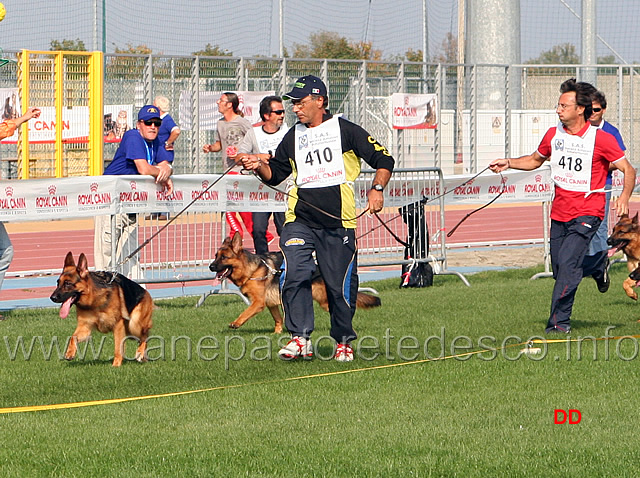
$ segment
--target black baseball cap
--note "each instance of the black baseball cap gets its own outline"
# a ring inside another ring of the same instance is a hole
[[[323,81],[318,77],[311,75],[300,77],[296,82],[292,90],[283,96],[283,100],[298,100],[310,95],[327,96],[327,88]]]

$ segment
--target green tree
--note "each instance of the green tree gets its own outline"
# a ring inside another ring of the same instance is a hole
[[[445,63],[454,64],[458,63],[458,41],[457,37],[450,32],[448,32],[442,42],[440,47],[440,51],[433,57],[432,61],[439,63]]]
[[[317,58],[340,59],[357,59],[380,60],[382,57],[382,52],[373,48],[371,42],[353,42],[335,32],[320,31],[310,35],[308,44],[293,44],[293,58]]]
[[[74,40],[70,40],[64,39],[62,41],[56,40],[51,40],[50,45],[50,51],[87,51],[84,42],[78,38],[79,39]]]
[[[616,64],[618,63],[616,59],[615,55],[611,54],[612,55],[601,56],[597,58],[597,63],[600,64]]]
[[[414,50],[411,48],[405,52],[404,58],[405,57],[407,61],[416,62],[422,62],[423,60],[423,52],[421,49],[417,50]]]
[[[204,49],[192,53],[193,55],[204,56],[232,56],[233,54],[226,49],[221,48],[219,45],[212,46],[210,43],[207,43]]]
[[[553,47],[549,50],[542,52],[540,56],[532,59],[526,62],[528,64],[580,64],[580,59],[576,52],[576,46],[570,43],[564,43]]]
[[[143,44],[137,46],[133,46],[131,43],[127,43],[126,48],[119,48],[114,43],[114,52],[124,54],[139,54],[148,55],[152,54],[152,49],[147,46]]]

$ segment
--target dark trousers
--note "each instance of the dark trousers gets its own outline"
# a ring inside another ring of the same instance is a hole
[[[592,258],[585,262],[585,257],[591,240],[597,231],[601,221],[597,216],[581,216],[567,222],[552,221],[550,231],[550,247],[552,268],[555,281],[552,297],[550,316],[547,326],[547,331],[555,328],[565,331],[570,330],[570,319],[575,296],[578,287],[583,277],[599,273],[604,264],[606,256],[591,256]]]
[[[357,262],[357,250],[354,229],[337,228],[333,229],[316,229],[294,222],[285,225],[280,236],[280,247],[284,255],[284,272],[281,276],[280,282],[285,322],[286,327],[292,335],[308,338],[314,329],[314,312],[311,288],[311,278],[316,267],[312,254],[315,250],[317,263],[326,285],[331,322],[330,336],[339,343],[348,343],[356,338],[356,334],[351,324],[356,310],[356,302],[358,287]]]
[[[273,214],[274,223],[279,237],[281,234],[285,218],[284,212],[253,212],[253,230],[252,235],[256,254],[265,254],[269,252],[266,238],[266,234],[268,227],[270,217]]]

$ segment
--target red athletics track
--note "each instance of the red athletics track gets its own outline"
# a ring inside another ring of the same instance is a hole
[[[14,248],[14,258],[8,272],[16,271],[61,269],[64,258],[68,251],[72,251],[76,256],[83,251],[87,256],[90,264],[93,264],[93,220],[88,219],[72,221],[55,221],[36,223],[6,223]],[[463,222],[451,237],[446,240],[448,245],[475,243],[482,243],[543,238],[543,212],[542,205],[537,203],[527,203],[515,205],[492,205],[472,215]],[[448,232],[469,212],[476,208],[463,209],[457,208],[447,208],[445,228]],[[632,215],[640,209],[640,203],[632,202],[630,206]],[[252,239],[245,234],[245,247],[252,248]]]
[[[83,252],[87,255],[90,264],[93,264],[93,221],[89,219],[70,221],[53,221],[37,223],[6,223],[14,248],[14,258],[9,271],[60,270],[66,253],[71,250],[76,256]],[[464,243],[476,243],[511,240],[543,238],[542,204],[528,203],[524,205],[492,205],[470,216],[447,241],[447,244]],[[448,232],[463,217],[475,208],[464,209],[456,208],[447,209],[445,226]],[[245,246],[252,249],[252,243],[250,237],[245,237]]]

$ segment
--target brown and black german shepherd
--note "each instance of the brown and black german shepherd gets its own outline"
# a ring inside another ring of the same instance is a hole
[[[243,295],[247,297],[251,303],[229,327],[238,328],[267,307],[273,316],[275,323],[274,333],[281,333],[283,329],[283,318],[280,310],[281,300],[279,286],[279,275],[284,256],[281,251],[260,255],[254,254],[243,248],[242,237],[237,231],[232,238],[226,238],[209,267],[212,272],[216,272],[219,280],[228,279],[239,288]],[[312,297],[325,311],[329,310],[325,283],[321,275],[317,272],[312,279]],[[358,291],[356,307],[366,309],[381,306],[380,298]]]
[[[115,368],[122,364],[125,338],[132,336],[138,338],[140,344],[136,352],[135,359],[140,362],[146,361],[147,340],[152,323],[152,315],[153,303],[150,294],[138,284],[120,274],[101,271],[89,272],[86,256],[81,253],[76,267],[73,256],[70,251],[66,256],[63,269],[57,283],[57,287],[49,299],[56,303],[61,303],[60,318],[66,318],[72,305],[76,304],[77,316],[77,327],[70,340],[64,359],[71,360],[75,357],[78,343],[89,339],[94,328],[105,334],[113,330],[115,346],[114,359],[112,364]]]
[[[613,248],[609,255],[612,255],[619,250],[623,251],[627,258],[627,266],[630,273],[636,270],[640,264],[640,227],[638,219],[638,212],[631,218],[626,214],[622,215],[616,225],[615,225],[611,234],[607,240],[608,245]],[[638,294],[635,292],[636,280],[628,276],[623,283],[623,287],[627,295],[634,300],[638,300]]]

